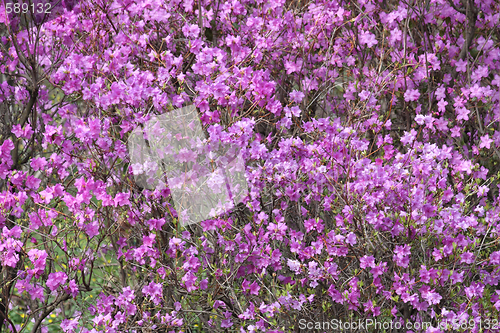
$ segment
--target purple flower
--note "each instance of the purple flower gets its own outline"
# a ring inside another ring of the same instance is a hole
[[[477,70],[476,70],[472,73],[471,78],[473,82],[477,82],[478,81],[482,79],[480,78],[487,77],[489,74],[488,67],[487,65],[485,66],[478,66]]]
[[[304,221],[304,227],[306,228],[306,232],[309,232],[313,230],[318,230],[316,231],[320,232],[322,231],[324,227],[321,219],[308,219]]]
[[[29,175],[28,175],[26,179],[26,185],[29,189],[36,190],[39,188],[41,181],[41,180],[33,176]]]
[[[255,307],[253,303],[251,301],[250,304],[248,308],[246,309],[244,313],[239,315],[238,317],[245,320],[252,319],[254,319],[255,311]]]
[[[155,305],[157,305],[160,303],[163,292],[162,285],[158,283],[150,282],[150,284],[144,287],[143,286],[142,293],[145,295],[150,296]]]
[[[250,294],[254,295],[258,295],[259,293],[260,287],[257,282],[258,281],[254,281],[250,286],[249,288],[250,292]]]
[[[20,138],[22,136],[23,132],[21,128],[21,125],[19,124],[17,124],[13,126],[11,132],[12,130],[12,132],[16,137]]]
[[[405,132],[405,133],[401,138],[401,142],[406,145],[406,144],[410,143],[416,138],[417,132],[413,129],[409,132]]]
[[[64,333],[65,332],[70,332],[70,333],[74,332],[77,328],[78,324],[78,320],[76,319],[63,319],[60,325],[60,326]]]
[[[195,285],[197,278],[191,271],[189,271],[182,277],[181,281],[185,283],[185,286],[188,292],[194,291],[195,290],[199,288]]]
[[[456,109],[457,118],[455,119],[460,120],[467,120],[469,119],[468,115],[470,112],[470,111],[463,107],[461,107]]]
[[[351,245],[355,245],[357,243],[356,236],[355,234],[351,232],[351,233],[348,234],[346,238],[346,243],[347,243]]]
[[[10,237],[15,238],[20,238],[20,237],[22,233],[22,229],[17,225],[10,229],[9,229],[5,226],[3,227],[2,232],[2,236],[6,238]]]
[[[437,214],[435,214],[436,208],[435,206],[429,204],[425,204],[422,209],[426,217],[433,217]]]
[[[37,286],[32,288],[30,292],[30,296],[32,300],[39,299],[42,303],[45,299],[44,294],[44,289],[41,285],[37,284]]]
[[[302,111],[298,106],[294,106],[290,108],[290,111],[293,116],[298,117],[301,115]],[[286,108],[285,109],[286,111]]]
[[[302,101],[305,96],[306,95],[302,92],[295,90],[291,92],[290,95],[291,100],[298,104]]]
[[[473,98],[478,98],[478,99],[482,97],[485,89],[477,84],[476,82],[470,89],[470,97]]]
[[[475,257],[473,253],[469,252],[466,252],[461,255],[461,261],[459,262],[463,263],[472,264],[474,261]]]
[[[287,235],[286,234],[287,227],[286,224],[279,222],[276,224],[272,223],[268,225],[267,229],[272,233],[273,238],[277,239],[278,240],[283,240],[283,236]]]
[[[464,272],[459,272],[461,273],[455,272],[453,272],[450,277],[452,284],[455,284],[463,282],[463,280]]]
[[[214,300],[214,305],[213,307],[214,309],[218,309],[220,307],[226,308],[226,304],[223,301],[217,300],[215,302]]]
[[[405,92],[404,97],[404,99],[406,102],[415,101],[420,97],[420,94],[418,90],[416,89],[409,89]]]
[[[165,218],[162,218],[158,219],[151,219],[148,221],[149,225],[149,229],[152,230],[161,230],[162,227],[165,223]]]
[[[366,44],[368,48],[370,48],[379,43],[378,42],[376,39],[376,36],[368,31],[362,31],[359,36],[359,40],[361,44]]]
[[[33,158],[30,163],[30,165],[35,171],[40,170],[42,170],[48,163],[45,158],[41,157],[39,158]]]
[[[90,239],[99,234],[99,223],[96,221],[92,221],[92,222],[85,225],[85,231],[87,235],[88,235]]]
[[[490,254],[490,256],[489,260],[491,265],[500,265],[500,251],[495,251]]]
[[[0,161],[7,160],[11,161],[10,151],[13,149],[14,149],[14,145],[10,138],[4,141],[0,147]],[[32,159],[32,161],[34,160],[36,159]]]
[[[364,255],[360,260],[360,266],[363,270],[364,269],[368,267],[373,268],[375,267],[375,258],[372,256],[368,256]]]
[[[389,43],[393,46],[397,43],[395,42],[401,41],[403,36],[403,34],[401,30],[397,28],[396,28],[392,30],[391,31],[391,35],[389,38]]]
[[[446,111],[446,105],[448,105],[448,101],[447,103],[444,99],[441,99],[438,103],[438,108],[439,112],[443,112],[442,113]]]
[[[420,114],[415,117],[415,121],[420,125],[423,125],[424,123],[424,118],[426,118],[422,115]]]
[[[461,59],[457,62],[456,63],[456,71],[459,72],[466,72],[467,70],[467,63],[468,62]]]
[[[328,290],[328,293],[332,298],[333,301],[337,303],[343,304],[345,300],[342,294],[336,289],[335,289],[333,285],[332,284]]]
[[[183,34],[188,38],[197,38],[200,32],[200,28],[195,24],[186,24],[182,29]]]
[[[372,275],[373,274],[375,280],[377,278],[384,273],[387,269],[387,263],[385,262],[383,262],[378,265],[374,266],[371,270]]]
[[[295,72],[299,72],[301,69],[303,62],[300,58],[297,62],[286,61],[285,60],[284,65],[287,75],[289,75]]]
[[[60,285],[65,283],[68,278],[65,272],[56,272],[54,273],[49,274],[48,278],[46,282],[47,287],[52,291],[56,290]]]
[[[232,326],[233,324],[231,320],[230,319],[226,319],[221,321],[221,328],[228,328]]]
[[[73,278],[69,283],[69,289],[72,296],[75,299],[78,294],[79,290],[78,286]]]
[[[393,256],[394,262],[395,260],[396,265],[403,267],[408,267],[409,261],[410,260],[409,255],[411,254],[410,249],[411,247],[408,245],[401,246],[397,245],[395,250],[394,251],[395,255]]]
[[[366,100],[370,97],[371,93],[369,91],[365,90],[364,90],[359,93],[359,96],[362,101]]]
[[[420,280],[424,283],[429,283],[431,276],[430,277],[430,272],[427,270],[425,265],[421,265],[421,268],[419,272],[420,278]]]
[[[115,196],[114,201],[114,205],[115,207],[120,206],[130,205],[129,199],[130,195],[130,193],[119,193]]]
[[[488,134],[485,135],[481,137],[480,138],[481,141],[479,145],[479,148],[483,148],[490,149],[490,147],[491,143],[495,140],[490,139]]]
[[[45,250],[44,250],[33,249],[28,252],[28,256],[29,258],[32,262],[34,266],[34,268],[33,272],[38,278],[40,274],[42,274],[45,268],[46,262],[47,254]]]
[[[482,297],[484,289],[484,285],[481,283],[477,282],[473,282],[470,287],[465,287],[464,292],[465,290],[465,293],[468,298],[481,297]]]
[[[301,272],[301,265],[299,261],[295,260],[288,259],[287,262],[288,267],[296,274],[300,274]]]
[[[435,247],[432,253],[432,254],[434,257],[436,261],[442,260],[443,256],[440,250],[436,248]]]

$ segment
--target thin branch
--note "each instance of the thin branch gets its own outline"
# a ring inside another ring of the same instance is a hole
[[[38,329],[38,328],[42,322],[60,303],[65,301],[69,299],[70,295],[69,294],[65,294],[64,296],[59,299],[57,299],[49,306],[48,306],[36,321],[31,332],[36,333]]]
[[[458,12],[464,14],[466,13],[464,9],[461,9],[457,7],[456,6],[453,2],[453,0],[448,0],[448,2],[452,8],[456,10]]]
[[[202,15],[202,0],[198,0],[198,22],[200,30],[200,36],[204,36],[204,29]]]

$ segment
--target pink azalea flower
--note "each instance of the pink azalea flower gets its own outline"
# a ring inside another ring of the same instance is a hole
[[[486,134],[480,138],[481,140],[480,145],[479,143],[479,148],[483,148],[490,149],[490,146],[493,141],[493,140],[488,137],[490,136]]]
[[[68,277],[67,277],[66,273],[62,272],[57,272],[53,273],[50,273],[46,282],[47,287],[52,291],[56,290],[60,285],[65,283]]]
[[[459,72],[466,72],[467,70],[467,62],[461,59],[456,63],[456,71]]]
[[[378,42],[375,35],[374,34],[369,32],[370,31],[362,31],[360,35],[359,36],[359,40],[361,44],[366,44],[368,48],[370,48],[378,44]]]
[[[375,258],[372,256],[368,256],[364,255],[360,260],[360,268],[364,269],[368,267],[373,268],[375,267]]]
[[[130,203],[129,201],[130,193],[119,193],[115,196],[114,201],[114,205],[115,207],[129,205]]]
[[[415,101],[420,97],[420,94],[418,90],[416,89],[409,89],[405,92],[404,97],[404,98],[406,102]]]

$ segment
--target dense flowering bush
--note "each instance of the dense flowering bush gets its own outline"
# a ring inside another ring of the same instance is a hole
[[[500,172],[500,2],[492,0],[359,0],[355,1],[213,0],[134,1],[130,0],[83,0],[54,20],[16,30],[2,6],[0,69],[1,73],[0,170],[0,332],[288,332],[304,330],[300,322],[363,321],[368,319],[402,324],[427,323],[407,330],[418,332],[471,331],[496,332],[500,308],[500,203],[498,199]],[[196,105],[208,141],[235,144],[244,156],[249,193],[243,203],[216,218],[183,227],[178,220],[169,189],[145,189],[135,182],[126,147],[130,132],[153,117],[190,104]]]

